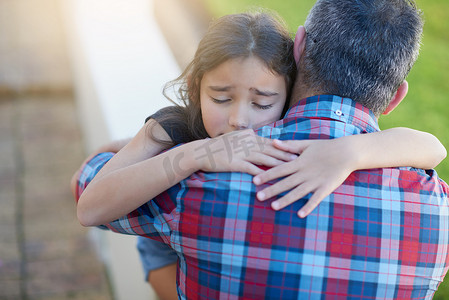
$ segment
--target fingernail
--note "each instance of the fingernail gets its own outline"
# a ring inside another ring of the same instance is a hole
[[[265,200],[266,195],[262,192],[258,192],[260,193],[257,193],[257,198],[260,200]]]
[[[291,160],[295,160],[297,157],[297,156],[292,154],[290,157]]]
[[[259,185],[261,181],[260,178],[256,176],[256,177],[253,178],[253,180],[254,184]]]
[[[274,210],[278,210],[280,208],[280,204],[277,202],[272,202],[272,205],[271,205]]]
[[[300,212],[299,210],[298,215],[300,218],[304,218],[305,216],[305,212],[301,211]]]

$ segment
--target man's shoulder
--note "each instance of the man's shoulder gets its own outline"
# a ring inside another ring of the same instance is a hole
[[[357,171],[352,173],[345,182],[344,185],[354,186],[354,192],[356,196],[366,193],[374,194],[381,199],[390,198],[404,199],[413,197],[428,196],[440,199],[448,197],[449,191],[449,187],[447,183],[439,177],[435,170],[423,170],[421,169],[401,167],[402,168],[384,168],[364,170]]]

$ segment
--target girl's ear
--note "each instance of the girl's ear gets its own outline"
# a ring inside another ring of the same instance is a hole
[[[297,66],[299,62],[302,54],[305,48],[305,42],[306,32],[304,26],[299,26],[297,32],[295,36],[294,45],[294,56]]]
[[[408,89],[408,82],[406,81],[404,81],[399,87],[389,104],[387,108],[382,114],[385,115],[389,114],[392,111],[396,108],[405,97],[407,95]]]

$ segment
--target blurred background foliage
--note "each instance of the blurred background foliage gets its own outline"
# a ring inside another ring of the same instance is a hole
[[[424,32],[420,56],[417,62],[407,78],[409,85],[409,91],[405,100],[390,115],[381,117],[379,121],[381,129],[385,129],[393,127],[408,127],[432,133],[439,138],[445,147],[449,149],[449,106],[447,102],[449,94],[449,0],[416,0],[418,7],[423,11],[425,23]],[[298,26],[303,24],[307,15],[316,0],[285,0],[281,1],[259,0],[203,0],[207,8],[215,18],[225,14],[242,12],[261,7],[276,11],[286,22],[293,36]],[[447,277],[435,295],[434,300],[449,299],[449,277]],[[440,177],[449,182],[449,159],[445,159],[436,169]]]

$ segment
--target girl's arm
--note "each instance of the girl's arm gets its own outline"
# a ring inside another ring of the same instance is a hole
[[[133,195],[138,192],[134,191],[134,182],[139,183],[139,176],[143,176],[139,173],[132,173],[129,167],[152,157],[164,150],[168,147],[157,142],[147,136],[150,129],[157,138],[164,140],[170,140],[167,133],[154,119],[150,119],[140,130],[135,137],[131,139],[121,149],[113,149],[117,147],[102,147],[99,151],[104,152],[118,152],[110,159],[89,184],[80,196],[77,205],[77,213],[80,223],[86,226],[93,226],[107,223],[120,217],[138,207],[138,206],[127,209],[132,203]],[[97,152],[89,157],[92,158]],[[123,197],[123,201],[120,201],[121,197]]]
[[[160,151],[164,150],[163,146],[148,137],[145,126],[152,126],[147,123],[129,143],[110,160],[89,184],[80,197],[77,207],[78,220],[85,226],[95,226],[112,221],[132,211],[198,170],[211,171],[237,171],[249,173],[255,175],[263,171],[255,165],[263,165],[271,167],[279,165],[296,157],[289,152],[277,149],[270,140],[257,137],[251,129],[221,136],[217,138],[194,141],[174,148],[158,155]],[[159,138],[155,133],[167,135],[160,125],[156,123],[153,133]],[[153,119],[148,122],[157,122]],[[241,150],[242,145],[247,147]],[[167,136],[161,138],[166,140]]]
[[[435,168],[446,156],[446,150],[436,137],[431,134],[406,128],[394,128],[374,133],[348,136],[331,140],[277,141],[272,142],[279,148],[292,153],[300,154],[297,159],[279,167],[275,167],[255,177],[253,183],[260,185],[276,178],[287,177],[257,193],[258,200],[264,201],[290,189],[289,193],[272,203],[273,209],[278,210],[300,199],[309,193],[313,193],[310,199],[298,212],[299,217],[305,217],[327,196],[340,186],[351,173],[356,170],[376,168],[410,166],[425,169]]]
[[[100,147],[92,153],[81,163],[81,167],[83,166],[95,156],[100,153],[109,152],[117,153],[118,152],[127,144],[128,144],[131,139],[132,138],[127,138],[129,139],[124,139],[113,141],[104,145]],[[73,175],[70,182],[70,186],[72,194],[76,201],[78,200],[77,191],[77,182],[81,169],[78,169]]]

